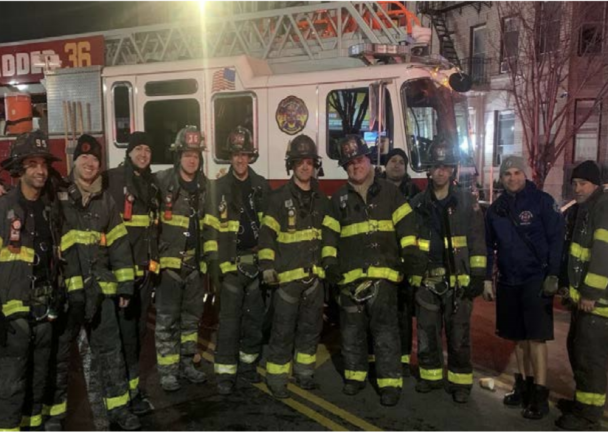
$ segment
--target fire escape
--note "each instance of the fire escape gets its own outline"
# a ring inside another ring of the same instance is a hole
[[[441,1],[437,2],[417,2],[418,12],[429,17],[435,30],[440,43],[440,51],[441,55],[451,62],[467,72],[472,77],[474,85],[489,82],[489,67],[486,67],[488,59],[480,57],[472,57],[461,61],[456,50],[453,38],[454,32],[450,30],[448,26],[447,15],[450,11],[461,10],[468,6],[472,7],[479,13],[484,6],[491,7],[491,2],[446,1]]]

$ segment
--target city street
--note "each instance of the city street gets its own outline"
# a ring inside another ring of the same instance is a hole
[[[466,405],[456,405],[447,393],[441,390],[422,395],[414,391],[415,377],[406,378],[400,403],[394,408],[381,407],[375,387],[369,384],[359,395],[352,397],[342,394],[341,359],[339,352],[339,333],[335,328],[325,332],[317,354],[316,391],[305,391],[293,385],[288,386],[292,398],[280,401],[270,396],[265,384],[253,385],[239,381],[237,393],[227,397],[218,395],[213,374],[213,334],[203,330],[199,343],[203,354],[202,368],[209,376],[209,382],[198,386],[184,382],[181,391],[167,394],[160,389],[154,362],[155,357],[151,337],[147,337],[143,374],[146,388],[156,411],[141,418],[144,430],[557,430],[553,423],[560,414],[555,405],[557,399],[570,395],[574,384],[568,362],[565,344],[569,320],[568,312],[555,309],[555,340],[549,344],[549,387],[551,391],[551,413],[545,420],[535,422],[522,418],[518,410],[505,408],[502,403],[503,393],[512,386],[514,361],[513,345],[494,336],[494,304],[477,299],[474,312],[472,338],[475,383],[470,402]],[[94,428],[89,404],[83,393],[82,372],[74,368],[67,428],[83,430]],[[497,390],[493,392],[479,387],[479,378],[493,377]]]

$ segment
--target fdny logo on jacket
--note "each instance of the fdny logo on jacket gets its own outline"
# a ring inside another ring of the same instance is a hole
[[[519,214],[519,218],[521,225],[530,225],[532,221],[533,217],[533,213],[529,211],[525,210],[527,211],[523,211]]]

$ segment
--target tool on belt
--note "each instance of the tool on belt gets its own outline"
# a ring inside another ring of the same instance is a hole
[[[343,290],[344,293],[349,296],[357,303],[361,304],[372,299],[377,295],[379,287],[380,280],[367,279],[365,280],[350,284],[346,286]]]
[[[255,278],[259,275],[258,260],[257,254],[251,253],[250,254],[238,255],[235,260],[236,265],[238,270],[246,276],[251,279]]]

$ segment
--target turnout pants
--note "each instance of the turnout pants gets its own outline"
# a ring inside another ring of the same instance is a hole
[[[21,427],[34,429],[42,427],[42,404],[47,380],[52,338],[52,327],[50,322],[44,321],[38,323],[24,319],[17,319],[10,322],[11,327],[16,332],[7,334],[7,345],[0,348],[0,430],[17,430]]]
[[[567,342],[568,351],[576,385],[575,401],[573,413],[592,422],[597,422],[601,419],[606,399],[608,356],[608,318],[575,310],[572,314],[570,327]]]
[[[379,389],[390,387],[402,388],[402,372],[400,362],[401,351],[398,322],[397,293],[398,289],[397,284],[381,279],[376,296],[362,303],[356,303],[351,296],[343,291],[339,295],[342,341],[342,353],[344,361],[345,375],[345,380],[365,381],[367,377],[368,365],[368,327],[372,337],[376,363],[376,372]]]
[[[287,384],[292,357],[294,357],[294,376],[311,378],[314,374],[317,347],[323,324],[323,307],[324,295],[322,283],[316,278],[308,283],[296,281],[282,285],[274,292],[274,313],[266,367],[268,384],[272,386],[283,386]]]
[[[410,365],[412,344],[413,322],[413,318],[415,314],[414,299],[414,288],[404,281],[400,286],[398,291],[399,323],[399,327],[401,343],[401,363],[404,365]]]
[[[431,381],[443,381],[443,353],[442,334],[444,325],[447,342],[448,354],[448,380],[451,389],[462,388],[470,391],[473,382],[472,367],[470,357],[471,352],[470,331],[470,320],[473,304],[470,299],[459,299],[457,311],[455,311],[453,301],[454,289],[450,288],[444,295],[438,295],[422,285],[416,292],[416,306],[418,349],[418,359],[421,379]]]
[[[197,349],[199,324],[202,317],[204,306],[204,288],[202,279],[198,270],[194,269],[188,272],[182,272],[182,276],[178,275],[174,270],[162,270],[160,283],[156,290],[156,337],[157,367],[161,377],[171,375],[178,377],[180,368],[180,361],[185,365],[192,361]]]
[[[238,367],[243,372],[251,372],[256,370],[262,348],[265,305],[258,277],[250,278],[241,272],[237,271],[225,275],[221,284],[219,322],[214,369],[218,381],[235,381]]]
[[[151,302],[151,298],[153,286],[153,280],[151,277],[136,279],[135,286],[135,294],[131,299],[128,307],[119,310],[118,319],[124,352],[124,356],[126,364],[131,398],[135,397],[139,394],[140,374],[139,361],[143,339],[146,333],[148,312]]]
[[[88,335],[90,347],[101,376],[102,382],[103,397],[110,421],[113,421],[116,412],[127,406],[129,399],[128,384],[117,316],[117,308],[116,299],[106,296],[101,303],[93,320],[85,325]],[[71,307],[67,313],[62,315],[60,319],[56,324],[56,337],[54,341],[54,350],[52,358],[48,402],[45,413],[51,416],[56,416],[61,419],[65,418],[67,407],[68,381],[71,345],[76,340],[84,322],[84,317]]]

